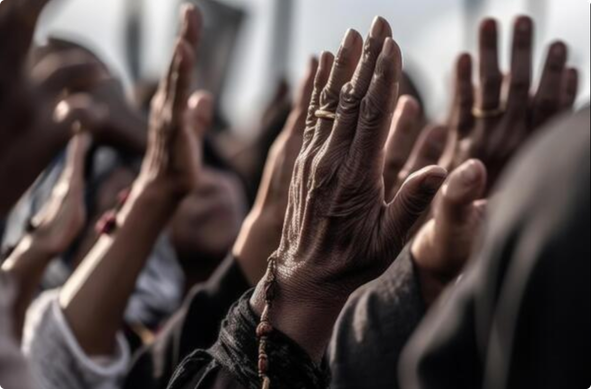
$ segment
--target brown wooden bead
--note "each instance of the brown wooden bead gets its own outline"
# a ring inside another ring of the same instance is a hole
[[[256,330],[257,337],[261,338],[261,337],[265,336],[269,336],[273,331],[273,327],[268,323],[270,322],[261,322],[258,326]]]

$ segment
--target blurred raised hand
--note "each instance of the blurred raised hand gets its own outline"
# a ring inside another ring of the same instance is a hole
[[[92,103],[89,99],[80,99],[78,95],[69,95],[65,93],[70,89],[85,89],[104,77],[103,69],[95,63],[91,63],[78,56],[70,56],[62,58],[50,58],[34,70],[29,69],[27,63],[37,20],[48,0],[5,0],[0,3],[0,85],[0,180],[3,189],[0,193],[0,217],[4,216],[10,208],[54,157],[64,148],[72,135],[82,127],[88,116],[86,106]]]
[[[453,171],[445,184],[433,208],[433,219],[421,228],[412,244],[412,253],[417,267],[424,299],[427,304],[433,303],[445,286],[459,275],[468,261],[484,220],[487,202],[484,197],[486,192],[487,180],[487,172],[485,166],[479,160],[469,160]]]
[[[16,334],[20,339],[26,311],[39,287],[42,276],[52,259],[65,252],[79,235],[86,223],[86,211],[84,201],[84,171],[86,154],[90,145],[90,135],[81,133],[75,136],[70,142],[67,152],[67,157],[64,169],[49,198],[38,214],[31,219],[28,231],[25,236],[2,265],[1,271],[9,275],[15,280],[18,287],[16,302],[14,307],[15,327]]]
[[[121,327],[126,306],[156,241],[174,214],[179,205],[197,186],[202,176],[201,143],[207,116],[211,117],[212,100],[207,94],[197,94],[189,101],[191,77],[195,59],[195,50],[200,34],[201,16],[194,6],[185,6],[182,15],[182,25],[169,69],[162,79],[157,93],[153,100],[148,136],[148,146],[140,172],[125,203],[106,225],[111,227],[103,231],[99,240],[60,292],[60,304],[76,338],[85,352],[90,355],[112,355],[116,346],[116,336]]]
[[[108,65],[94,52],[90,49],[77,43],[62,39],[51,38],[46,45],[35,49],[34,54],[36,64],[42,64],[46,58],[55,58],[58,64],[67,65],[59,58],[76,57],[81,58],[88,63],[93,63],[103,69],[104,77],[90,85],[82,85],[78,88],[74,85],[70,85],[68,89],[69,94],[81,93],[93,102],[87,105],[88,113],[85,118],[85,127],[93,136],[94,143],[106,144],[124,151],[140,155],[145,152],[147,141],[147,130],[148,124],[141,114],[127,98],[122,82],[110,71]]]
[[[246,219],[233,249],[233,253],[251,284],[255,285],[265,273],[267,259],[279,245],[285,218],[289,194],[289,189],[295,162],[302,146],[307,113],[314,87],[314,81],[317,71],[327,77],[332,58],[326,55],[321,58],[320,69],[318,61],[314,58],[310,61],[306,75],[300,86],[294,105],[285,126],[271,147],[267,160],[255,203],[250,213]]]
[[[387,142],[385,147],[384,180],[387,200],[392,200],[398,192],[405,181],[414,173],[427,166],[437,164],[445,149],[447,138],[447,128],[435,125],[423,127],[423,122],[420,104],[411,96],[402,96],[399,100],[394,114]]]
[[[533,40],[534,28],[533,21],[528,17],[520,17],[515,21],[510,74],[505,77],[499,68],[498,27],[496,21],[489,19],[482,22],[480,30],[479,77],[479,87],[475,90],[472,83],[472,60],[469,54],[462,54],[457,62],[455,94],[450,121],[450,139],[442,164],[452,170],[471,158],[480,159],[485,165],[489,173],[489,188],[494,185],[506,164],[525,142],[545,123],[563,110],[571,109],[576,99],[578,83],[577,70],[567,67],[567,46],[562,42],[556,42],[550,45],[542,75],[537,90],[532,93]],[[508,92],[507,96],[503,96],[503,86]]]

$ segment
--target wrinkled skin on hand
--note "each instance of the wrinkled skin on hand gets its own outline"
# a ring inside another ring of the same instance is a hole
[[[318,321],[327,321],[329,326],[350,294],[359,286],[377,277],[387,269],[406,243],[408,230],[428,206],[447,176],[445,170],[438,167],[428,167],[411,176],[390,203],[386,199],[383,179],[384,149],[398,92],[402,63],[400,50],[391,37],[391,28],[385,20],[377,18],[365,43],[355,30],[348,31],[335,60],[328,52],[322,55],[309,111],[302,150],[296,162],[290,190],[287,213],[280,246],[272,256],[277,262],[277,277],[278,293],[273,304],[273,320],[279,328],[298,341],[313,355],[321,355],[325,336],[320,336],[317,343],[309,336],[302,340],[306,327],[298,328],[297,307],[327,307],[326,316]],[[264,303],[264,283],[260,283],[251,302],[256,310],[261,310]],[[336,120],[318,119],[314,113],[319,109],[337,114]]]
[[[233,250],[234,255],[241,265],[242,269],[252,285],[256,285],[265,272],[267,259],[279,245],[288,202],[289,190],[295,163],[302,146],[304,131],[306,127],[306,117],[312,94],[315,76],[318,68],[318,60],[314,58],[310,60],[307,73],[299,88],[292,110],[284,127],[269,151],[263,175],[254,205],[243,225]]]
[[[489,171],[489,188],[494,185],[506,164],[525,142],[545,123],[560,112],[572,108],[576,98],[578,81],[577,70],[566,67],[567,57],[567,46],[561,42],[554,43],[550,46],[542,76],[537,91],[531,94],[534,30],[533,21],[528,17],[520,17],[515,22],[510,75],[504,77],[499,67],[498,38],[498,30],[497,23],[491,19],[483,21],[480,28],[480,83],[475,97],[472,81],[472,60],[469,54],[463,54],[458,60],[456,70],[456,87],[450,122],[451,136],[442,165],[452,170],[471,158],[480,159]],[[482,118],[476,117],[473,113],[473,106],[485,111],[492,111],[502,108],[502,114]],[[504,83],[508,92],[506,99],[502,94]]]

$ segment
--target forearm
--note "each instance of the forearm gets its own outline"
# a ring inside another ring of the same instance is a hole
[[[1,271],[9,275],[16,282],[17,286],[16,298],[13,309],[14,315],[14,332],[19,341],[22,337],[22,333],[26,312],[32,301],[38,288],[45,269],[54,256],[37,245],[34,239],[31,235],[26,235],[20,242],[14,251],[2,266]]]
[[[171,200],[170,196],[153,188],[146,189],[136,185],[128,201],[118,216],[119,229],[111,236],[103,235],[96,245],[63,288],[60,297],[60,303],[66,318],[82,348],[90,355],[104,355],[113,352],[117,332],[121,329],[125,309],[135,286],[138,277],[159,235],[176,207],[177,202]]]
[[[252,287],[256,286],[264,275],[267,267],[267,258],[277,249],[281,236],[282,226],[277,226],[275,220],[277,219],[276,215],[269,215],[262,212],[252,211],[243,223],[241,230],[233,249],[233,254]]]
[[[134,112],[130,112],[125,118],[122,123],[118,125],[119,129],[115,133],[116,138],[105,140],[110,144],[123,149],[125,151],[135,155],[144,155],[147,147],[147,133],[148,123],[144,118]]]

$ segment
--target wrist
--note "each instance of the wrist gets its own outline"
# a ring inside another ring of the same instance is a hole
[[[123,206],[117,215],[118,225],[122,225],[134,208],[146,211],[148,216],[156,216],[162,214],[170,217],[183,198],[165,185],[161,185],[157,180],[146,180],[141,177],[134,182],[129,195]]]
[[[294,274],[288,279],[277,274],[274,296],[269,309],[269,317],[271,326],[286,335],[302,347],[315,362],[320,363],[324,355],[332,334],[332,330],[337,319],[348,298],[345,294],[326,292],[323,288],[321,293],[313,292],[322,289],[296,280],[298,276]],[[265,278],[258,283],[250,301],[253,311],[260,316],[266,308],[265,289]]]
[[[244,221],[237,239],[232,251],[234,257],[240,265],[251,286],[255,286],[263,276],[266,270],[268,257],[276,250],[279,244],[281,236],[281,229],[276,228],[272,219],[266,214],[253,210]]]

